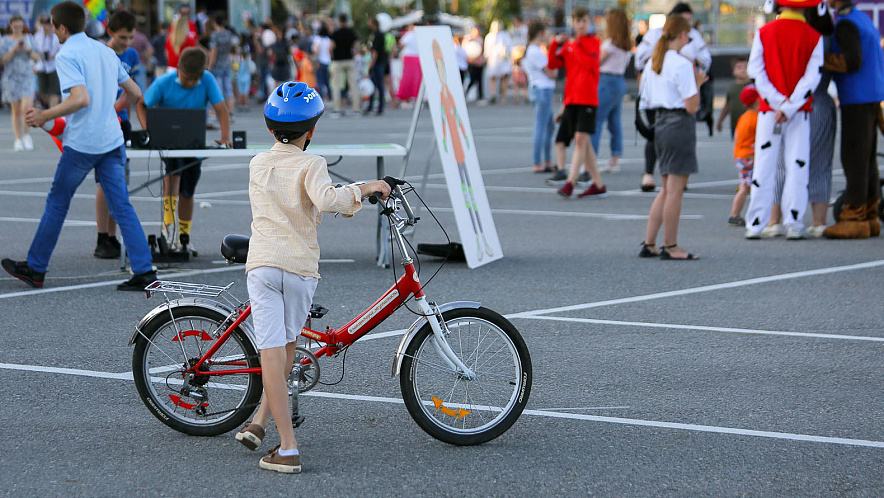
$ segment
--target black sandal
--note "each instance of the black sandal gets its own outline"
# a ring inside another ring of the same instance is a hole
[[[675,248],[679,245],[677,244],[666,246],[661,246],[660,259],[665,260],[698,260],[699,256],[692,253],[688,252],[686,258],[673,258],[667,249]]]
[[[642,248],[639,254],[639,258],[654,258],[662,256],[660,252],[654,252],[649,249],[655,246],[652,244],[648,244],[643,241],[639,244],[643,247]]]

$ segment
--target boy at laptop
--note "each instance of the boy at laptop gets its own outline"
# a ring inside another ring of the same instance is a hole
[[[220,88],[214,76],[206,69],[207,57],[204,51],[193,47],[184,50],[181,54],[177,71],[166,74],[156,79],[144,95],[144,101],[137,104],[138,115],[146,121],[147,107],[156,107],[186,109],[204,109],[209,105],[213,106],[221,126],[221,139],[215,142],[221,145],[231,147],[230,115]],[[170,246],[177,247],[179,243],[183,250],[193,250],[190,235],[194,204],[193,198],[200,175],[201,161],[197,158],[163,158],[167,176],[164,180],[164,212],[162,232]],[[170,174],[186,166],[185,170]],[[176,230],[176,210],[178,222]],[[180,237],[175,236],[180,230]]]

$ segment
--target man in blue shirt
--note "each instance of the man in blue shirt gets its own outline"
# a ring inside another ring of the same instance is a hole
[[[146,122],[147,107],[157,107],[187,109],[204,109],[209,105],[213,106],[221,128],[221,139],[215,142],[221,145],[231,147],[230,115],[220,88],[212,73],[206,70],[207,56],[203,50],[191,47],[181,53],[177,72],[168,73],[156,79],[146,92],[144,100],[137,103],[136,110],[141,121]],[[190,234],[194,203],[193,198],[200,175],[201,162],[198,158],[164,159],[167,176],[164,180],[164,192],[163,203],[164,207],[163,234],[170,245],[177,248],[179,243],[181,248],[192,251],[193,247],[190,240]],[[178,217],[177,230],[175,220],[176,210]],[[180,232],[180,236],[176,237],[176,231]],[[183,171],[173,173],[184,167]],[[181,197],[179,205],[179,192]]]
[[[136,50],[131,47],[135,32],[136,18],[131,12],[124,10],[114,12],[110,17],[106,29],[110,38],[107,44],[115,52],[128,75],[134,79],[137,73],[142,70],[139,56]],[[95,203],[97,233],[97,241],[93,256],[103,259],[115,259],[120,257],[121,247],[116,238],[116,224],[110,215],[103,191],[99,185],[97,189]],[[127,94],[120,88],[117,93],[117,100],[115,104],[125,143],[129,145],[132,126],[129,119]],[[97,173],[95,179],[98,183]]]
[[[83,7],[71,0],[54,5],[50,13],[54,30],[63,46],[55,59],[64,101],[48,110],[28,109],[25,119],[30,126],[40,127],[47,121],[63,116],[68,116],[63,138],[64,146],[42,218],[25,261],[1,260],[2,267],[10,274],[34,287],[42,288],[50,257],[56,245],[74,193],[90,170],[96,170],[112,214],[119,225],[130,257],[130,265],[136,276],[117,286],[117,290],[141,290],[155,279],[149,246],[140,222],[129,200],[124,174],[126,156],[122,133],[114,108],[118,84],[136,100],[141,101],[141,90],[123,69],[112,49],[84,35],[85,15]]]

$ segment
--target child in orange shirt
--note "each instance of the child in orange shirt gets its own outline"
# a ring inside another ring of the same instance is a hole
[[[741,213],[750,190],[754,161],[756,127],[759,105],[759,95],[754,85],[750,84],[743,89],[740,95],[740,102],[749,109],[740,116],[735,131],[734,155],[736,168],[739,172],[741,182],[733,201],[732,210],[728,221],[728,225],[741,227],[746,225]]]

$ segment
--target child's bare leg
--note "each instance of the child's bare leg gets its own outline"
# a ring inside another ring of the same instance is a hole
[[[767,226],[770,226],[782,223],[782,213],[780,204],[774,204],[772,207],[770,220]]]
[[[557,163],[556,165],[558,170],[564,170],[566,164],[566,145],[562,142],[555,142],[555,150]]]
[[[585,135],[585,142],[583,146],[585,148],[584,163],[585,170],[589,173],[592,180],[595,185],[600,188],[605,186],[598,168],[597,159],[594,148],[592,147],[590,137],[588,134],[580,133],[579,135]]]
[[[588,134],[581,132],[577,132],[574,136],[574,149],[572,155],[572,159],[571,166],[568,177],[568,182],[575,186],[576,184],[580,169],[584,164],[587,151],[587,143],[588,145],[590,140]]]
[[[98,233],[108,233],[108,222],[110,218],[110,214],[103,191],[100,185],[98,185],[95,200],[95,211],[97,230]]]
[[[508,82],[508,77],[504,74],[500,79],[500,99],[501,103],[506,103],[508,90],[507,86]]]
[[[741,183],[733,201],[732,209],[731,213],[731,217],[739,217],[741,213],[750,190],[748,185]]]
[[[813,226],[825,226],[827,223],[827,219],[828,203],[824,202],[813,202],[811,204],[812,210]]]
[[[271,414],[269,403],[265,402],[266,396],[263,396],[258,408],[252,420],[251,424],[256,424],[265,429],[268,425],[270,420]],[[287,368],[285,372],[286,378],[287,378],[293,366],[295,353],[296,343],[293,342],[286,345],[286,354]],[[286,419],[290,420],[290,414]]]
[[[11,102],[11,118],[15,139],[22,139],[23,131],[28,128],[23,127],[23,116],[22,101]]]
[[[261,351],[262,376],[265,394],[263,404],[269,405],[269,409],[275,421],[281,442],[280,449],[285,450],[298,448],[295,438],[289,410],[288,391],[286,380],[291,369],[286,367],[291,364],[288,361],[288,345],[285,347],[268,348]]]
[[[195,198],[181,195],[179,200],[178,207],[179,220],[191,221],[193,217],[194,207],[194,199]]]

